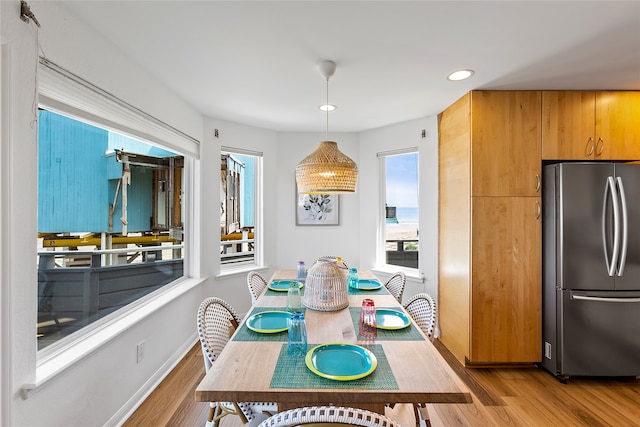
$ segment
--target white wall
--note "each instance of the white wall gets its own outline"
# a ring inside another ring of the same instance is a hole
[[[377,153],[412,147],[419,147],[419,189],[420,241],[419,270],[425,279],[424,284],[409,276],[404,294],[404,300],[419,292],[427,292],[437,298],[437,263],[438,247],[437,242],[438,230],[437,226],[438,210],[438,182],[437,117],[434,116],[410,121],[363,132],[359,135],[360,159],[360,174],[359,181],[364,184],[359,188],[360,204],[360,216],[359,220],[360,236],[360,268],[376,268],[376,231],[379,225],[381,212],[375,210],[380,204],[380,190],[379,167]],[[422,130],[426,131],[426,137],[422,139]],[[381,279],[386,276],[380,273]]]
[[[141,390],[149,389],[195,341],[195,313],[202,298],[202,287],[196,287],[156,309],[93,352],[34,391],[28,399],[23,399],[20,391],[23,384],[34,382],[36,361],[35,325],[37,276],[35,267],[37,210],[37,159],[35,115],[35,70],[37,62],[36,36],[49,59],[132,104],[200,140],[203,127],[201,115],[111,45],[52,2],[29,2],[42,27],[39,31],[19,19],[20,1],[0,1],[1,40],[9,62],[9,91],[2,91],[3,105],[8,104],[9,108],[2,108],[2,160],[3,164],[2,199],[2,243],[2,368],[3,403],[1,424],[9,426],[93,426],[104,425],[123,416],[127,408],[143,397]],[[136,343],[146,340],[146,357],[141,363],[136,363]]]
[[[359,202],[360,198],[359,189],[368,184],[358,181],[358,193],[339,195],[339,226],[296,226],[296,197],[295,170],[298,163],[316,149],[318,142],[325,140],[325,133],[279,133],[278,138],[279,154],[277,168],[277,181],[274,182],[277,187],[277,218],[274,224],[277,231],[275,238],[277,242],[276,249],[278,268],[295,268],[298,261],[304,261],[308,266],[319,257],[330,255],[340,256],[350,265],[360,265],[359,250],[359,239],[360,229],[358,225],[360,218]],[[358,138],[356,134],[330,134],[329,139],[338,143],[339,150],[360,165],[358,153]]]

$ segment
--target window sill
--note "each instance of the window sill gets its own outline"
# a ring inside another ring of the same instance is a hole
[[[269,270],[269,266],[260,266],[253,264],[251,265],[247,265],[231,268],[227,268],[220,272],[216,277],[216,279],[227,278],[237,276],[245,275],[251,271],[264,272]]]
[[[380,273],[388,275],[392,275],[398,272],[404,272],[407,280],[408,281],[421,284],[425,282],[425,278],[423,273],[416,269],[399,266],[391,265],[384,265],[380,266],[374,267],[370,270],[375,274]]]
[[[88,356],[119,335],[125,330],[203,282],[204,278],[189,278],[175,284],[145,300],[130,304],[127,310],[102,324],[86,327],[87,331],[74,340],[61,347],[49,352],[44,350],[37,363],[34,383],[24,384],[21,389],[23,400],[27,398],[52,379],[81,360]]]

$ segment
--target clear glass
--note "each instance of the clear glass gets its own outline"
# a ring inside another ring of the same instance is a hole
[[[300,312],[294,312],[288,322],[288,344],[287,351],[289,356],[300,357],[304,357],[307,352],[307,334],[304,313]]]
[[[348,278],[348,286],[351,288],[357,289],[358,287],[359,276],[358,275],[357,269],[353,267],[349,269]]]
[[[288,290],[287,299],[287,311],[294,313],[295,312],[302,312],[301,295],[301,283],[297,281],[293,281],[290,286]]]
[[[304,261],[300,261],[298,262],[296,280],[300,282],[305,283],[307,273],[306,268]]]
[[[377,336],[377,327],[375,305],[372,299],[367,298],[363,300],[361,310],[360,318],[359,331],[361,339],[365,341],[374,340]]]

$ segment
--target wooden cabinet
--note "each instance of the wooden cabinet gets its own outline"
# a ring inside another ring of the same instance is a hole
[[[439,115],[439,313],[440,341],[465,365],[484,365],[530,363],[541,361],[541,215],[540,195],[541,153],[541,91],[474,91],[467,94]]]
[[[471,95],[471,133],[472,192],[474,196],[534,196],[539,194],[541,181],[540,146],[540,111],[541,93],[537,91],[520,91],[516,92],[496,91],[473,91]]]
[[[542,158],[547,160],[640,160],[640,92],[634,91],[623,92],[609,91],[543,91],[542,96]]]
[[[472,197],[472,203],[471,292],[470,347],[468,361],[474,363],[516,363],[541,361],[541,303],[542,299],[541,228],[541,197]]]

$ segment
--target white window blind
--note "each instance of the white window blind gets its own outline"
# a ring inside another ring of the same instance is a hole
[[[76,75],[41,57],[38,72],[38,80],[39,102],[42,107],[129,136],[150,142],[161,146],[172,151],[198,159],[199,155],[199,141],[162,121],[142,111],[109,93],[95,86]]]

